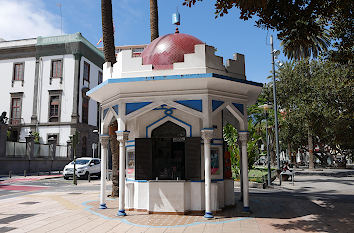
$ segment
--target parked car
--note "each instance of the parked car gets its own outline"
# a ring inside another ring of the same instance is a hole
[[[76,159],[76,176],[79,178],[83,178],[87,179],[90,174],[90,176],[97,175],[100,179],[101,173],[101,164],[100,159],[96,158],[85,157],[81,157],[81,158]],[[64,179],[69,179],[69,177],[73,177],[74,165],[74,161],[72,161],[64,167],[63,174]]]

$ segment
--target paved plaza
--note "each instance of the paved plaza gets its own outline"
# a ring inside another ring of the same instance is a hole
[[[294,186],[289,182],[283,182],[282,186],[275,185],[270,189],[250,189],[250,196],[252,213],[248,215],[241,213],[242,203],[238,201],[234,208],[228,208],[217,214],[213,220],[206,220],[200,215],[161,215],[153,214],[149,215],[143,212],[127,211],[128,217],[116,217],[118,203],[117,199],[108,198],[107,203],[108,209],[104,210],[98,209],[99,190],[99,180],[94,180],[90,183],[81,179],[77,187],[72,185],[70,181],[64,181],[58,178],[42,181],[24,180],[1,183],[0,187],[20,186],[39,186],[45,188],[36,190],[29,189],[10,193],[0,188],[0,232],[142,232],[179,232],[190,233],[208,232],[212,233],[225,232],[343,232],[353,232],[354,226],[354,172],[346,172],[342,173],[338,172],[329,176],[327,171],[313,174],[306,173],[296,176]],[[239,190],[235,189],[235,198],[239,200]],[[1,192],[7,193],[2,196]]]

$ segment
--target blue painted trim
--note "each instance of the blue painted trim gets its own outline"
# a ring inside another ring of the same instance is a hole
[[[178,101],[173,101],[175,102],[190,108],[200,112],[202,112],[202,100],[180,100]]]
[[[86,91],[86,95],[89,95],[93,93],[99,89],[109,84],[118,83],[123,83],[136,82],[143,81],[164,80],[184,79],[201,78],[218,78],[235,82],[244,83],[250,85],[256,86],[263,87],[263,84],[243,79],[240,79],[213,73],[206,73],[202,74],[193,74],[177,75],[163,76],[143,77],[127,78],[113,79],[109,79],[105,81],[93,88],[87,92]]]
[[[115,133],[120,133],[125,132],[130,133],[130,131],[125,130],[121,131],[123,130],[119,131],[115,131]]]
[[[126,181],[137,182],[149,182],[146,180],[138,180],[130,179],[126,179]]]
[[[119,104],[115,105],[112,107],[116,114],[119,115],[118,113],[119,113],[118,109],[118,105]]]
[[[131,147],[135,147],[135,145],[127,145],[125,146],[126,148]]]
[[[210,219],[215,217],[213,215],[212,212],[205,212],[204,218]]]
[[[107,134],[102,134],[99,136],[110,136]]]
[[[242,212],[246,213],[250,213],[250,207],[244,206]]]
[[[107,208],[106,204],[100,204],[99,209],[107,209]]]
[[[123,209],[124,210],[119,210],[117,214],[119,216],[126,216],[125,210]]]
[[[195,222],[190,224],[178,225],[170,226],[172,225],[166,226],[160,226],[144,225],[136,224],[129,221],[125,218],[113,217],[108,217],[93,210],[92,209],[93,207],[88,205],[88,203],[93,202],[92,200],[90,201],[86,201],[81,204],[85,207],[84,211],[85,210],[92,214],[100,217],[106,220],[116,220],[134,226],[150,228],[168,228],[185,227],[197,225],[202,224],[220,224],[233,222],[240,221],[252,218],[253,217],[244,217],[240,218],[240,217],[223,221],[219,221],[205,222],[206,221],[200,222]]]
[[[250,131],[239,131],[239,133],[242,132],[247,132],[248,133]]]
[[[235,103],[231,103],[241,112],[244,116],[244,105],[243,104]]]
[[[148,105],[152,103],[153,102],[137,102],[135,103],[128,103],[124,104],[126,105],[126,110],[125,115],[127,115],[131,113]]]
[[[140,180],[130,179],[126,178],[126,181],[137,182],[149,182],[146,180]]]
[[[224,102],[225,101],[213,100],[212,101],[212,111],[214,111],[221,106]]]
[[[128,143],[133,142],[135,142],[135,140],[127,140],[126,142]]]
[[[211,145],[224,145],[221,143],[211,143]]]
[[[201,130],[214,130],[214,128],[204,128]]]
[[[163,116],[163,117],[159,119],[147,126],[146,127],[146,138],[148,138],[148,129],[155,124],[164,119],[167,117],[170,117],[186,125],[190,128],[190,137],[192,137],[192,125],[189,124],[185,122],[184,121],[177,118],[171,115],[167,115]]]
[[[103,110],[103,119],[105,119],[107,112],[108,114],[109,108],[107,108]]]

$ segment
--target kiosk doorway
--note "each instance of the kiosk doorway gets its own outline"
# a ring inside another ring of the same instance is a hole
[[[185,147],[186,133],[185,129],[170,121],[167,122],[153,130],[151,135],[152,141],[152,163],[153,167],[152,176],[160,180],[185,180]]]

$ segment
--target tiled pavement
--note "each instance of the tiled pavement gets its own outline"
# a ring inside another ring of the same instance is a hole
[[[352,194],[337,194],[332,192],[333,198],[320,194],[309,196],[294,192],[293,196],[277,190],[262,192],[251,190],[250,200],[253,213],[249,216],[242,216],[240,212],[241,203],[237,202],[236,207],[218,215],[214,220],[206,220],[201,216],[148,215],[140,212],[127,211],[128,217],[116,217],[118,199],[109,199],[107,203],[108,209],[104,210],[98,209],[98,191],[76,192],[52,192],[46,191],[34,194],[0,200],[0,232],[122,232],[136,233],[140,232],[149,233],[153,232],[160,233],[202,233],[245,232],[249,233],[260,232],[353,232],[354,226],[354,205]],[[345,185],[353,184],[351,178]],[[97,181],[89,185],[97,185]]]

